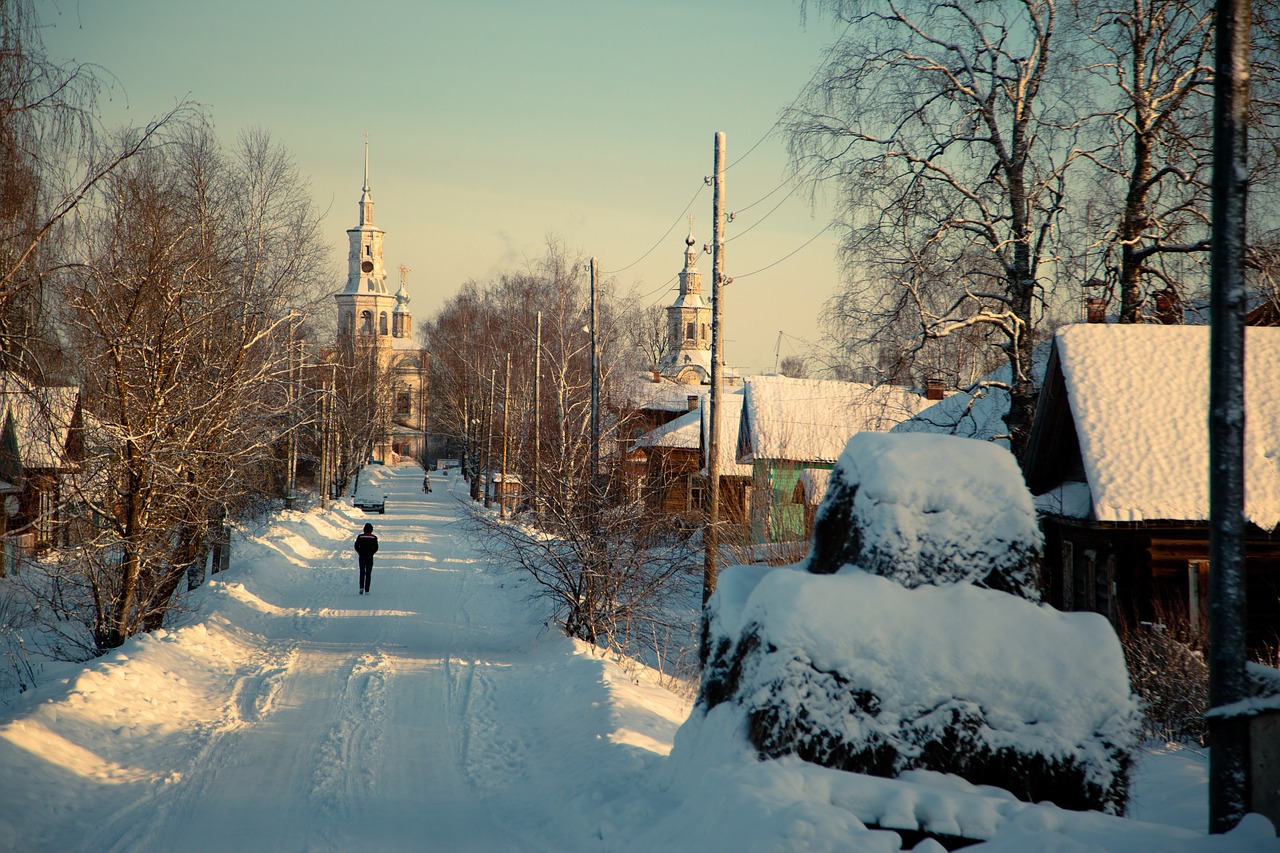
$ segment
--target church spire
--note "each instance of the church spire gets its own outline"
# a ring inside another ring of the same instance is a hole
[[[360,204],[359,226],[373,225],[373,201],[369,185],[369,149],[368,136],[366,132],[365,137],[364,166],[364,179]]]

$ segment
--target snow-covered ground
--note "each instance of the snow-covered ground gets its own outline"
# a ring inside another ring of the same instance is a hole
[[[1230,836],[1206,838],[1204,756],[1182,749],[1149,753],[1139,773],[1130,821],[1011,803],[1003,793],[926,773],[889,781],[839,773],[790,760],[758,762],[738,733],[715,729],[705,720],[676,734],[690,703],[662,687],[660,678],[634,663],[611,661],[557,633],[518,577],[486,563],[473,546],[462,505],[441,478],[431,496],[422,493],[420,468],[373,469],[389,494],[386,515],[366,515],[346,504],[282,515],[237,542],[231,569],[197,592],[181,627],[137,638],[88,666],[47,667],[39,688],[0,704],[0,851],[360,850],[543,851],[682,850],[912,850],[892,832],[865,830],[864,823],[906,826],[924,810],[952,810],[960,819],[987,820],[992,841],[973,850],[1136,851],[1280,850],[1269,825],[1253,816]],[[366,520],[381,538],[369,596],[358,596],[352,538]],[[941,851],[933,841],[920,841],[915,851]]]

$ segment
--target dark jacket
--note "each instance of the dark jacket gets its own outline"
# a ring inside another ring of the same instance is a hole
[[[356,537],[354,544],[354,548],[359,555],[366,557],[371,557],[378,549],[378,537],[372,533],[362,533]]]

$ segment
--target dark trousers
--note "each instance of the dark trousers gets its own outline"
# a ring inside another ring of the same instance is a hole
[[[369,589],[373,560],[372,555],[368,556],[358,556],[359,570],[359,587],[360,591],[368,593]]]

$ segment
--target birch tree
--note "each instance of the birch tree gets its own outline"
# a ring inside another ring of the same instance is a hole
[[[62,236],[69,217],[108,175],[149,146],[159,131],[191,113],[184,102],[115,145],[101,145],[95,104],[103,85],[95,68],[85,63],[60,62],[47,55],[40,38],[40,22],[35,4],[27,0],[0,0],[0,368],[43,378],[65,380],[53,321],[55,296],[50,290],[51,277],[63,260]]]
[[[904,314],[917,324],[919,341],[941,339],[978,326],[988,331],[1010,367],[1008,424],[1012,448],[1021,457],[1033,415],[1036,391],[1031,370],[1032,332],[1039,319],[1046,286],[1046,266],[1057,260],[1057,223],[1063,212],[1068,170],[1079,157],[1073,140],[1080,123],[1062,72],[1059,0],[1011,0],[1005,4],[969,0],[924,4],[895,0],[820,0],[813,6],[846,26],[803,101],[785,115],[794,165],[815,182],[837,186],[837,211],[845,230],[844,251],[849,280],[833,306],[853,328],[876,329]]]
[[[230,156],[220,149],[207,125],[198,125],[127,162],[107,177],[82,217],[81,251],[87,260],[71,269],[65,292],[65,333],[84,359],[85,460],[72,485],[77,505],[95,533],[67,551],[54,569],[53,595],[46,604],[60,610],[68,642],[77,624],[86,627],[93,650],[112,649],[137,632],[161,627],[191,566],[202,559],[211,519],[238,512],[267,489],[278,439],[289,427],[289,331],[324,279],[315,218],[286,155],[263,135],[250,135]]]

